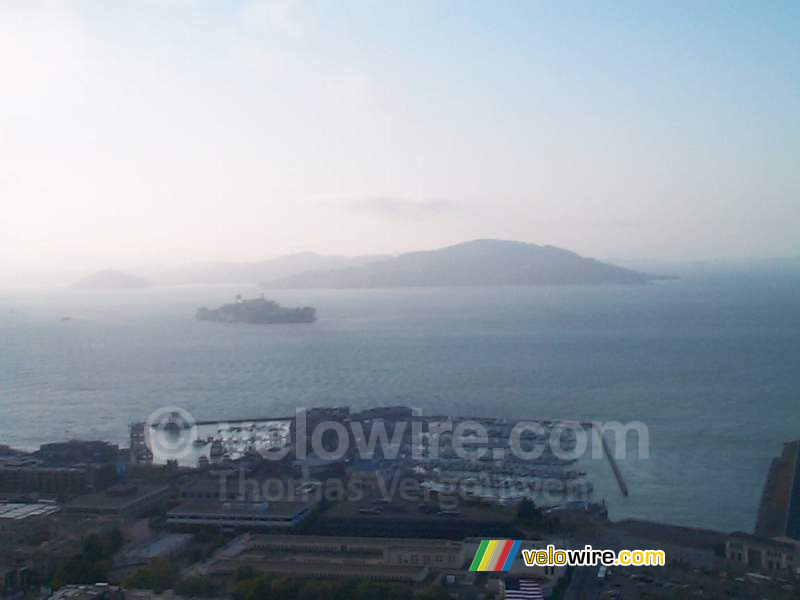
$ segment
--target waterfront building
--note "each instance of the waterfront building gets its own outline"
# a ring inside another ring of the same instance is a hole
[[[72,465],[80,463],[115,463],[119,457],[119,449],[117,445],[104,441],[98,441],[71,440],[66,442],[57,442],[42,444],[35,455],[45,463],[51,465]]]
[[[107,464],[102,465],[58,466],[44,466],[28,462],[20,465],[4,461],[0,466],[0,494],[7,496],[19,496],[31,494],[55,498],[67,498],[95,490],[104,489],[116,479],[116,471],[113,465]]]
[[[726,559],[746,570],[776,574],[793,575],[798,575],[800,566],[800,544],[787,539],[782,540],[765,538],[742,532],[735,532],[726,537],[725,550]]]
[[[127,483],[113,486],[105,491],[80,496],[67,503],[66,508],[67,512],[103,516],[111,516],[125,519],[141,516],[151,511],[161,509],[165,506],[170,493],[170,486],[138,483]]]
[[[312,501],[296,500],[298,501],[250,502],[231,501],[227,502],[211,501],[186,501],[167,513],[167,523],[174,526],[191,527],[215,526],[226,529],[288,529],[293,528],[310,516],[316,503]]]

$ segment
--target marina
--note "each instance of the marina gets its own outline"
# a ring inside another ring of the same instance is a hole
[[[546,420],[537,423],[502,418],[437,416],[416,416],[406,407],[386,407],[352,414],[347,408],[311,409],[305,416],[305,439],[301,439],[296,418],[265,418],[241,421],[202,422],[187,426],[181,434],[193,439],[190,450],[177,460],[181,466],[201,469],[224,464],[234,469],[241,460],[259,459],[266,454],[289,447],[288,459],[297,458],[299,446],[307,450],[314,426],[342,425],[348,433],[346,452],[334,460],[346,463],[365,462],[377,473],[398,473],[418,481],[424,489],[437,492],[457,491],[466,497],[504,504],[518,502],[524,498],[545,498],[548,504],[590,499],[594,486],[579,463],[577,430],[591,428],[592,424]],[[323,434],[321,443],[327,452],[336,451],[342,440],[332,445]],[[156,429],[152,427],[143,440],[148,449],[152,448]],[[153,462],[166,462],[156,452]],[[386,439],[384,444],[371,442]],[[612,462],[612,468],[617,475],[616,465]],[[614,458],[606,451],[610,461]]]

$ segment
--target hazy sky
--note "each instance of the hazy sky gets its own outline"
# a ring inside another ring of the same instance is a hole
[[[330,0],[321,2],[191,0],[75,1],[0,0],[0,268],[115,267],[214,259],[249,260],[302,250],[347,254],[428,248],[477,237],[496,237],[559,245],[596,257],[701,258],[798,254],[800,231],[800,2],[511,2]]]

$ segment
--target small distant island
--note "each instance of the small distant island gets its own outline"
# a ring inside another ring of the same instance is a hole
[[[131,274],[120,271],[108,269],[96,272],[81,280],[73,284],[73,288],[89,290],[114,290],[137,289],[151,286],[150,283],[146,280]]]
[[[316,311],[314,307],[286,308],[271,300],[267,300],[263,296],[252,299],[244,299],[238,294],[234,303],[226,304],[216,309],[202,307],[197,310],[196,316],[198,320],[225,322],[237,322],[255,324],[307,323],[316,321]]]

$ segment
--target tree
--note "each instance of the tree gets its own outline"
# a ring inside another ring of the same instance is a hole
[[[337,583],[329,581],[319,580],[321,581],[309,581],[303,585],[297,597],[300,600],[317,600],[321,598],[335,598],[337,594]]]
[[[122,532],[117,526],[110,531],[108,539],[108,549],[109,553],[113,555],[121,549],[124,544],[124,537]]]
[[[107,555],[107,551],[105,545],[98,534],[94,533],[90,533],[84,540],[82,548],[82,557],[86,560],[92,562],[97,562],[104,559]]]
[[[232,590],[232,597],[236,600],[249,600],[258,581],[257,577],[250,579],[243,579],[235,584]]]
[[[105,581],[111,565],[109,561],[91,561],[81,554],[73,557],[69,559],[62,569],[58,572],[54,581],[54,585],[71,584],[90,584]]]
[[[94,533],[87,535],[83,542],[80,553],[70,558],[61,570],[57,573],[52,582],[54,587],[66,584],[87,584],[105,581],[112,564],[111,558],[122,544],[122,532],[116,529],[104,536]]]
[[[173,587],[177,581],[178,575],[175,565],[169,561],[156,559],[147,566],[134,572],[125,581],[125,587],[136,589],[149,589],[160,593]]]
[[[219,591],[219,587],[214,579],[208,576],[192,576],[179,581],[175,586],[175,592],[180,595],[190,597],[206,597],[215,596]]]
[[[271,583],[272,600],[294,600],[296,597],[299,589],[299,585],[297,581],[285,576],[281,576],[273,579]]]
[[[450,596],[445,586],[439,585],[432,585],[415,596],[416,600],[450,600]]]
[[[368,582],[362,582],[357,585],[352,596],[355,600],[411,600],[413,593],[410,587],[397,584],[383,584]]]
[[[524,520],[540,520],[542,517],[542,513],[535,505],[533,501],[526,497],[522,499],[519,505],[517,515],[518,518]]]
[[[250,566],[247,565],[238,567],[235,572],[234,577],[236,582],[240,582],[249,579],[253,579],[257,577],[257,572]]]

